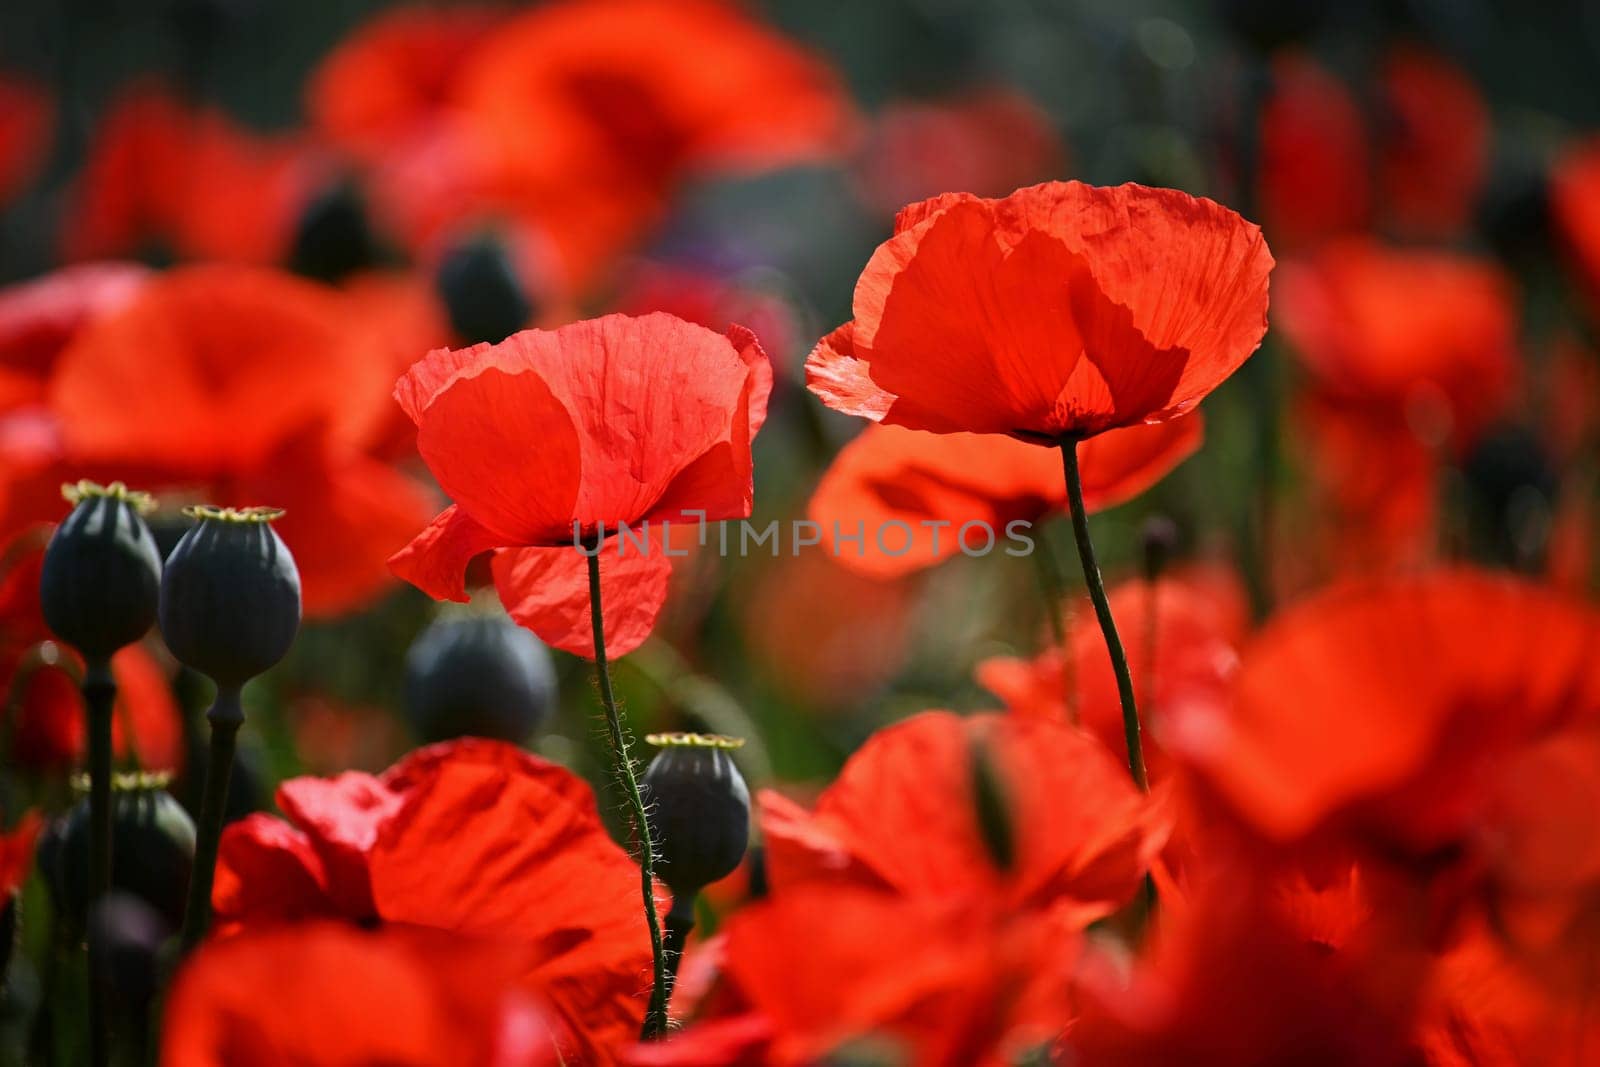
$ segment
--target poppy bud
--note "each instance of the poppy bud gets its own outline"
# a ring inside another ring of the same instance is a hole
[[[464,343],[498,343],[527,326],[535,313],[533,303],[515,268],[505,243],[493,235],[483,234],[462,241],[446,253],[439,267],[436,279],[437,288],[445,304],[452,329]]]
[[[281,660],[294,640],[301,616],[301,585],[294,559],[269,523],[283,513],[271,508],[226,509],[206,506],[185,509],[198,522],[180,541],[168,560],[161,586],[160,625],[168,647],[179,661],[211,678],[221,690],[234,691]]]
[[[75,507],[57,528],[47,547],[40,580],[40,601],[45,620],[55,634],[91,660],[102,660],[144,635],[155,622],[163,567],[153,537],[140,515],[152,505],[147,494],[131,492],[120,481],[104,487],[85,481],[63,487],[63,494]]]
[[[406,655],[405,708],[412,728],[421,741],[428,743],[461,736],[478,736],[523,744],[549,720],[557,698],[553,663],[546,647],[535,635],[503,616],[481,615],[437,619],[419,634]]]
[[[643,775],[640,788],[646,802],[662,880],[672,889],[676,903],[691,900],[700,889],[732,873],[745,855],[749,833],[749,792],[730,755],[743,741],[720,736],[693,734],[658,734],[647,737],[648,742],[661,748]]]
[[[113,780],[112,831],[114,861],[112,887],[130,893],[146,903],[174,927],[181,921],[196,847],[196,826],[178,802],[165,790],[166,776],[143,774],[119,776]],[[41,845],[40,864],[65,915],[75,930],[83,930],[88,917],[90,890],[90,805],[84,799],[62,818],[59,841],[46,852]]]
[[[314,195],[300,214],[288,260],[289,269],[302,276],[325,282],[337,282],[357,272],[380,264],[383,259],[382,249],[370,226],[364,201],[357,187],[348,180],[340,180]]]

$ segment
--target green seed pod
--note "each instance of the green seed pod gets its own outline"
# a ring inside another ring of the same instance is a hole
[[[477,736],[523,744],[547,722],[556,704],[555,670],[547,647],[532,633],[503,616],[485,615],[437,619],[412,644],[406,656],[405,710],[416,736],[426,744],[461,736]]]
[[[196,846],[196,826],[176,799],[167,792],[165,775],[121,775],[113,780],[112,827],[114,861],[112,887],[133,894],[154,909],[175,929],[181,922]],[[90,889],[90,805],[83,799],[63,818],[59,842],[50,852],[48,865],[41,849],[41,865],[64,914],[74,930],[83,932],[88,916]]]
[[[179,661],[212,679],[222,691],[234,691],[281,660],[294,640],[301,617],[301,582],[292,555],[269,524],[283,512],[270,508],[225,509],[206,506],[185,509],[198,523],[180,540],[167,562],[161,586],[160,626],[168,647]]]
[[[659,864],[658,873],[677,899],[689,899],[704,887],[732,873],[746,854],[749,832],[749,791],[730,755],[743,741],[720,736],[693,734],[650,734],[646,741],[661,748],[645,772],[641,783]]]
[[[45,620],[55,634],[90,660],[101,660],[143,636],[155,622],[163,569],[153,536],[140,515],[151,507],[149,496],[128,490],[120,481],[104,487],[85,481],[63,487],[63,494],[75,507],[57,528],[47,547],[40,581],[40,601]]]

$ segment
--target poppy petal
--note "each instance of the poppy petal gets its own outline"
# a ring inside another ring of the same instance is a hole
[[[508,549],[495,552],[491,569],[503,605],[512,618],[551,645],[587,658],[595,657],[586,557],[573,547]],[[599,549],[604,635],[608,657],[618,657],[635,649],[647,639],[667,596],[672,567],[659,543],[650,555],[622,549],[611,542]],[[659,537],[659,528],[650,532]]]
[[[226,827],[221,839],[211,902],[218,924],[295,920],[319,916],[338,917],[341,913],[327,895],[328,882],[323,861],[306,834],[278,818],[256,812]]]
[[[411,543],[389,558],[388,565],[393,573],[434,598],[466,603],[469,598],[465,586],[466,570],[472,559],[485,552],[502,547],[505,539],[481,526],[457,506],[452,505],[439,514]]]
[[[402,799],[378,779],[362,772],[347,772],[332,779],[303,777],[286,780],[279,786],[275,800],[290,820],[304,831],[326,868],[328,892],[341,914],[357,918],[371,916],[374,912],[366,858],[384,821],[398,809]]]
[[[639,899],[638,866],[606,835],[591,793],[566,770],[543,760],[485,758],[480,750],[465,750],[467,758],[436,758],[412,767],[403,805],[384,824],[370,853],[372,892],[379,916],[387,922],[421,924],[513,942],[520,940],[537,948],[533,976],[582,1042],[594,1049],[614,1048],[636,1037],[645,1007],[650,951]]]

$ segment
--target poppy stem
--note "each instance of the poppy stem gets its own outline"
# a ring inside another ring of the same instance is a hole
[[[639,848],[642,899],[650,938],[653,961],[653,985],[641,1032],[641,1039],[648,1040],[664,1035],[667,1024],[667,999],[670,979],[655,898],[654,846],[634,764],[612,688],[605,649],[600,574],[600,551],[597,545],[592,553],[586,552],[587,560],[596,675],[604,710],[614,769],[625,792]]]
[[[87,718],[90,789],[89,795],[91,840],[89,909],[87,919],[92,926],[95,909],[112,887],[112,726],[116,687],[108,659],[98,659],[88,663],[82,686]],[[105,939],[91,936],[89,942],[90,1063],[96,1067],[104,1067],[110,1060],[111,1022],[103,956]]]
[[[1064,606],[1066,596],[1065,585],[1053,550],[1048,540],[1041,535],[1033,553],[1038,571],[1041,589],[1046,603],[1046,613],[1055,646],[1061,656],[1063,693],[1068,720],[1073,726],[1080,723],[1079,704],[1074,662],[1069,644]]]
[[[244,719],[237,689],[223,690],[219,688],[215,701],[206,716],[210,724],[210,743],[194,860],[186,904],[181,943],[182,952],[188,952],[205,937],[211,916],[211,898],[238,731]]]
[[[1118,687],[1130,770],[1136,786],[1148,793],[1148,781],[1143,757],[1136,701],[1127,655],[1117,630],[1092,543],[1084,501],[1077,452],[1077,438],[1062,440],[1061,448],[1069,507],[1077,548],[1089,594],[1109,653]]]

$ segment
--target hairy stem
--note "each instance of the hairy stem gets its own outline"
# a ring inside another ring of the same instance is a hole
[[[600,552],[598,546],[587,557],[596,675],[603,706],[614,768],[627,800],[638,846],[641,875],[641,892],[653,956],[653,986],[641,1033],[642,1039],[648,1040],[664,1035],[667,1024],[667,1001],[670,979],[655,898],[654,847],[634,764],[613,692],[605,650],[600,573]]]

